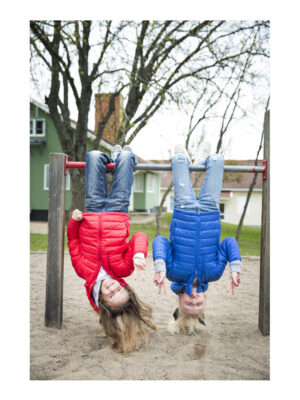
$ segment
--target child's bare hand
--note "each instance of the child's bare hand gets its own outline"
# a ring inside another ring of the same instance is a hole
[[[231,289],[232,295],[236,294],[235,293],[235,287],[238,287],[240,284],[241,283],[240,278],[240,273],[236,272],[231,272],[227,287],[227,293],[229,293]]]
[[[72,214],[72,218],[77,221],[81,221],[83,219],[82,212],[77,209],[75,209]]]
[[[140,258],[135,257],[133,261],[134,263],[135,270],[134,271],[134,279],[136,280],[140,274],[142,280],[144,280],[144,276],[143,271],[145,270],[146,266],[145,260]]]
[[[165,294],[167,293],[166,288],[166,284],[165,280],[166,276],[166,272],[160,271],[162,272],[156,272],[154,278],[154,282],[157,287],[158,285],[158,294],[160,294],[163,288]]]

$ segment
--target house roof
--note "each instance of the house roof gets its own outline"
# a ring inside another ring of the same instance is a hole
[[[248,189],[252,181],[253,177],[253,173],[245,172],[224,172],[223,182],[222,186],[222,190],[241,189]],[[205,176],[205,172],[191,172],[191,178],[193,186],[197,189],[201,189]],[[172,171],[161,171],[161,188],[167,188],[172,180]],[[255,165],[255,160],[226,160],[224,165],[239,165],[248,166]],[[262,189],[262,175],[260,172],[257,177],[256,186],[255,184],[254,189]],[[168,164],[171,162],[168,160],[151,160],[152,163]],[[262,160],[258,160],[257,166],[262,166]]]
[[[142,159],[140,156],[136,155],[139,165],[140,163],[143,164],[149,164],[153,163],[151,161]]]

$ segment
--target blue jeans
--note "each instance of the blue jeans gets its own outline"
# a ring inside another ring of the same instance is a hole
[[[197,212],[205,212],[219,210],[220,196],[222,185],[224,166],[224,160],[222,156],[216,154],[208,157],[203,161],[199,162],[197,165],[206,165],[206,176],[197,200],[191,182],[189,170],[190,162],[186,155],[178,154],[173,156],[171,161],[172,165],[173,180],[174,186],[174,208]]]
[[[110,194],[108,198],[106,174],[110,171],[106,168],[106,164],[114,161],[108,156],[100,151],[94,150],[86,154],[86,166],[85,171],[86,175],[85,188],[86,210],[89,212],[119,212],[128,213],[133,176],[134,167],[137,163],[135,155],[131,152],[126,150],[121,152],[116,159],[115,163],[114,176]]]

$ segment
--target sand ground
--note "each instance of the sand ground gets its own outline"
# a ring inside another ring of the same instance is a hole
[[[32,253],[30,259],[30,329],[30,380],[269,380],[269,336],[263,337],[258,328],[259,260],[243,259],[242,283],[235,297],[226,293],[228,270],[220,280],[211,284],[207,294],[206,326],[200,334],[195,336],[171,335],[167,332],[167,325],[176,306],[176,297],[169,288],[167,294],[157,295],[157,288],[152,284],[153,272],[153,262],[149,256],[147,260],[147,270],[145,274],[145,281],[136,281],[131,277],[127,279],[144,301],[152,305],[154,312],[154,319],[159,331],[150,334],[149,345],[124,357],[109,348],[110,341],[100,331],[97,314],[91,307],[85,294],[84,281],[77,277],[72,267],[69,255],[65,253],[64,280],[63,329],[45,328],[44,321],[46,271],[47,254],[43,253]]]

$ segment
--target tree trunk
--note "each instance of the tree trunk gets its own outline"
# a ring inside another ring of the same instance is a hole
[[[161,215],[163,207],[165,201],[167,196],[172,189],[173,185],[173,180],[169,185],[161,200],[160,204],[158,208],[158,210],[156,214],[156,226],[157,224],[156,236],[160,235],[161,231]]]
[[[257,177],[257,173],[255,173],[251,184],[250,185],[247,195],[247,197],[242,214],[236,231],[236,241],[239,242],[240,237],[240,233],[243,225],[244,219],[247,209],[250,199],[253,189],[256,183]]]
[[[161,213],[162,207],[159,206],[158,208],[158,212],[156,214],[156,223],[157,227],[156,232],[156,236],[159,236],[161,233]]]

